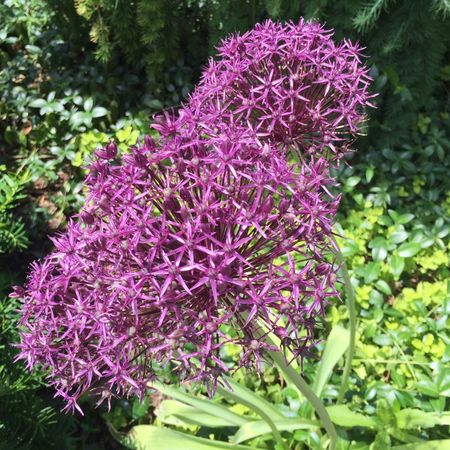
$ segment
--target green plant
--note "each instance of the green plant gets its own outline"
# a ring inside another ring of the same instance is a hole
[[[270,443],[271,428],[275,427],[283,434],[289,443],[289,448],[302,448],[301,443],[307,443],[311,448],[322,449],[326,447],[327,439],[320,435],[320,423],[311,418],[301,391],[297,391],[294,380],[297,376],[295,369],[286,370],[282,362],[278,369],[283,373],[288,383],[284,390],[284,400],[289,399],[290,409],[281,409],[279,404],[270,403],[253,392],[232,380],[228,380],[232,389],[219,389],[219,395],[215,402],[179,389],[161,385],[155,386],[170,400],[165,400],[157,407],[156,413],[159,423],[182,430],[198,430],[199,437],[189,437],[179,431],[152,426],[138,425],[125,435],[112,430],[117,439],[129,448],[149,448],[163,450],[176,447],[187,441],[192,449],[198,450],[218,448],[229,449],[249,448],[273,448]],[[450,440],[441,440],[427,441],[416,435],[419,430],[427,430],[434,427],[450,425],[450,413],[426,412],[413,408],[401,408],[381,398],[377,404],[375,414],[369,415],[352,411],[348,406],[342,405],[329,406],[326,408],[331,420],[340,430],[338,448],[368,448],[371,441],[370,449],[387,448],[398,449],[421,448],[425,449],[448,448]],[[336,364],[346,347],[347,336],[345,330],[336,326],[332,331],[316,374],[315,392],[320,395]],[[228,436],[228,443],[216,439],[223,434]],[[391,439],[404,444],[390,446]],[[380,447],[382,441],[385,447]],[[204,427],[206,433],[201,432]],[[278,449],[283,447],[274,445]]]
[[[25,173],[19,176],[13,174],[3,173],[0,177],[0,253],[7,253],[16,250],[24,249],[28,243],[28,238],[25,231],[24,225],[21,219],[14,216],[13,209],[17,206],[19,201],[25,197],[22,191],[29,180],[29,175]],[[0,170],[4,169],[4,165]]]

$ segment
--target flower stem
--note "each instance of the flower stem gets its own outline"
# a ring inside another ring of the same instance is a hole
[[[346,356],[346,359],[340,387],[337,400],[337,404],[342,403],[346,391],[351,370],[351,366],[355,351],[356,331],[356,305],[354,292],[349,273],[346,266],[344,257],[335,241],[337,262],[340,264],[344,284],[345,298],[349,314],[349,329],[350,333],[349,338],[349,344]]]
[[[296,387],[311,404],[315,410],[323,425],[327,433],[330,440],[330,450],[335,450],[336,448],[338,436],[335,428],[325,407],[322,402],[311,389],[303,378],[292,366],[288,364],[284,355],[280,352],[271,351],[269,354],[272,359],[288,382],[293,383]]]

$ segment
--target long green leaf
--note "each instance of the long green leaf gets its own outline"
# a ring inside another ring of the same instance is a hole
[[[416,409],[407,408],[400,411],[395,414],[398,428],[403,429],[412,429],[420,427],[423,428],[431,428],[437,425],[450,425],[450,413],[444,413],[441,415],[431,412],[426,412]]]
[[[227,450],[262,450],[251,447],[233,444],[201,438],[179,432],[166,428],[161,428],[150,425],[139,425],[132,428],[129,433],[121,438],[120,442],[127,447],[134,450]]]
[[[205,426],[211,428],[218,428],[236,426],[236,424],[229,421],[229,420],[205,412],[197,408],[185,404],[176,400],[164,400],[158,407],[156,411],[157,416],[160,421],[166,424],[173,425],[178,425],[182,424],[189,425]]]
[[[218,389],[218,393],[227,398],[243,405],[255,412],[264,420],[269,427],[273,438],[282,449],[289,450],[287,444],[286,444],[274,423],[273,419],[270,414],[270,411],[266,411],[264,403],[261,408],[260,403],[262,399],[258,398],[255,394],[248,390],[244,390],[244,395],[239,395],[234,391],[220,387]],[[270,409],[274,409],[269,403]],[[258,400],[255,404],[255,397]]]
[[[350,375],[352,363],[354,357],[356,346],[356,328],[357,324],[356,303],[355,293],[353,287],[349,273],[346,265],[345,258],[336,241],[334,243],[337,250],[336,255],[336,261],[341,267],[342,278],[344,282],[345,300],[347,306],[349,317],[349,335],[348,333],[349,341],[347,347],[348,348],[345,360],[343,373],[341,379],[341,383],[338,394],[337,403],[339,404],[343,402]]]
[[[231,442],[238,444],[262,435],[271,433],[271,427],[264,421],[256,421],[254,422],[250,422],[240,427],[236,434],[231,438]],[[279,431],[294,431],[300,429],[311,429],[319,427],[319,423],[315,421],[297,418],[291,418],[293,419],[274,420],[274,424]]]
[[[181,389],[165,385],[161,383],[156,383],[152,386],[165,395],[185,403],[209,414],[223,419],[236,426],[241,426],[251,420],[251,418],[246,418],[234,413],[225,407],[209,400],[198,398],[190,394],[181,391]]]
[[[335,325],[332,329],[327,339],[327,343],[326,343],[312,388],[315,393],[319,398],[332,373],[335,366],[339,360],[344,354],[348,347],[349,343],[349,331],[339,325]],[[309,417],[312,413],[312,405],[309,403],[305,403],[300,410],[300,415],[304,417]]]
[[[450,450],[450,438],[445,440],[434,440],[426,442],[420,443],[415,443],[397,446],[392,447],[392,450]]]
[[[339,360],[344,354],[349,344],[349,331],[339,325],[335,325],[332,329],[328,337],[327,341],[315,379],[312,387],[316,395],[320,397],[324,387],[328,381],[332,373],[335,366]]]
[[[258,408],[264,410],[268,414],[274,419],[283,419],[286,417],[269,402],[246,387],[240,384],[231,378],[227,377],[226,380],[230,385],[232,389],[232,393],[235,397],[246,401],[253,404]],[[223,388],[224,391],[227,388]]]
[[[319,398],[315,394],[300,374],[296,372],[292,366],[289,366],[283,354],[279,352],[268,352],[271,358],[285,378],[288,383],[292,383],[312,405],[328,435],[330,442],[330,449],[335,450],[337,445],[338,437],[336,430],[327,410]],[[267,343],[272,343],[270,337],[266,337]]]

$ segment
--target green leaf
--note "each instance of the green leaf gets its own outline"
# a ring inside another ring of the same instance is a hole
[[[95,118],[101,117],[107,115],[108,111],[106,108],[102,107],[95,107],[92,111],[92,116]]]
[[[407,231],[403,230],[397,230],[399,231],[395,231],[391,236],[389,240],[394,244],[398,244],[404,241],[408,238],[409,234]]]
[[[120,438],[119,442],[129,448],[137,450],[211,450],[215,449],[232,450],[246,450],[255,449],[255,447],[251,447],[217,441],[196,437],[192,435],[179,432],[166,428],[161,428],[150,425],[139,425],[132,428],[128,434]]]
[[[247,419],[231,411],[225,407],[209,400],[198,398],[190,394],[184,392],[180,389],[165,385],[161,383],[156,383],[152,386],[157,389],[162,393],[167,396],[174,398],[209,414],[224,419],[237,426],[241,426],[251,419]]]
[[[369,242],[368,246],[373,249],[374,248],[387,248],[387,242],[385,238],[381,236],[377,236]]]
[[[83,107],[86,112],[91,111],[93,106],[93,98],[89,97],[89,98],[85,100]]]
[[[268,424],[264,421],[258,421],[250,422],[242,426],[231,439],[231,442],[238,444],[265,434],[270,434],[271,430]],[[300,418],[275,420],[274,423],[279,431],[294,431],[300,429],[311,429],[319,427],[319,422]]]
[[[380,236],[378,236],[372,240],[369,244],[368,246],[372,249],[372,256],[374,260],[379,261],[383,260],[386,258],[387,254],[388,244],[385,238]]]
[[[400,411],[395,414],[398,428],[403,429],[426,428],[431,428],[437,425],[450,425],[450,413],[445,413],[441,416],[439,416],[435,413],[426,412],[416,409],[408,408]]]
[[[209,414],[199,409],[175,400],[164,400],[158,407],[156,411],[156,415],[161,422],[171,425],[179,425],[181,421],[183,424],[190,425],[205,426],[211,428],[218,428],[236,426],[236,424],[222,417]]]
[[[387,295],[391,295],[392,293],[391,289],[387,282],[383,280],[378,280],[375,285],[376,288],[383,293]]]
[[[390,271],[395,278],[399,278],[402,273],[404,269],[405,265],[404,259],[400,256],[398,255],[392,255],[389,259],[389,260],[388,264]]]
[[[439,390],[435,383],[434,384],[431,380],[425,379],[423,379],[415,383],[415,386],[419,392],[432,397],[438,397],[439,395]]]
[[[378,279],[380,273],[381,267],[379,262],[370,262],[364,267],[363,274],[365,283],[369,284]]]
[[[390,335],[386,334],[381,334],[379,335],[374,337],[373,340],[375,343],[381,346],[389,346],[393,344],[392,338]]]
[[[41,99],[36,99],[30,102],[29,105],[30,107],[37,108],[41,108],[47,104],[46,100],[39,98]]]
[[[335,366],[339,360],[344,354],[349,344],[349,331],[339,325],[335,325],[332,329],[327,339],[327,341],[312,388],[316,395],[320,397],[324,387],[331,375]]]
[[[398,255],[402,257],[411,257],[415,255],[421,250],[421,245],[418,243],[414,242],[410,242],[408,243],[402,244],[398,249]]]
[[[374,168],[372,166],[368,166],[370,167],[367,167],[365,173],[366,181],[369,182],[371,181],[373,177],[375,172],[374,173]]]
[[[334,367],[347,350],[349,343],[349,331],[339,325],[335,325],[332,329],[328,337],[312,387],[312,389],[319,398],[333,371]],[[300,412],[300,416],[309,417],[313,411],[311,403],[305,403],[302,407]]]
[[[405,214],[401,214],[398,219],[398,223],[403,224],[405,224],[409,222],[415,218],[414,214],[406,213]]]
[[[450,438],[445,440],[434,440],[426,442],[420,443],[415,443],[397,446],[392,447],[392,450],[450,450]]]
[[[232,389],[231,393],[238,403],[240,399],[255,406],[256,408],[264,411],[274,419],[272,420],[281,419],[285,419],[284,415],[269,402],[249,389],[233,380],[232,378],[226,376],[226,380],[230,385]],[[226,389],[225,388],[221,389],[222,394]]]
[[[28,53],[35,55],[39,54],[42,52],[41,48],[38,47],[34,45],[32,45],[28,44],[30,45],[25,45],[25,49],[26,49]]]
[[[335,424],[344,427],[355,427],[357,426],[370,428],[374,428],[376,429],[379,425],[378,421],[375,418],[351,411],[346,405],[335,405],[326,408],[331,419]]]
[[[346,187],[350,187],[351,188],[356,186],[361,180],[362,179],[358,176],[350,176],[345,182]]]
[[[353,256],[359,253],[359,247],[357,243],[353,240],[349,239],[346,239],[342,245],[341,248],[342,253],[344,257],[348,257]]]
[[[394,210],[388,210],[388,213],[396,224],[405,224],[411,221],[415,216],[412,214],[407,213],[405,214],[400,214],[398,213]],[[393,156],[396,157],[396,155]]]
[[[132,128],[131,126],[128,126],[118,131],[117,130],[116,135],[117,139],[121,142],[122,142],[126,141],[132,132]]]

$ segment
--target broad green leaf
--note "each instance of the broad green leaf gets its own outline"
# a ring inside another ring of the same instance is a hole
[[[450,450],[450,438],[445,440],[434,440],[426,442],[420,443],[415,443],[397,446],[392,447],[392,450]]]
[[[387,248],[387,242],[385,238],[381,236],[377,236],[372,240],[368,243],[369,248]]]
[[[382,292],[387,295],[391,295],[392,293],[390,286],[388,285],[386,281],[380,279],[376,282],[375,287]]]
[[[158,419],[167,424],[174,425],[179,425],[180,421],[185,424],[192,425],[203,426],[213,428],[236,426],[233,422],[218,416],[209,414],[197,408],[187,405],[184,403],[174,400],[165,400],[157,407],[156,414]]]
[[[378,279],[380,273],[381,267],[379,262],[369,262],[364,268],[363,274],[365,283],[369,284],[370,283]]]
[[[377,428],[379,424],[375,418],[351,411],[346,405],[336,405],[334,406],[327,407],[328,414],[329,414],[332,421],[337,425],[344,427],[355,427],[357,426],[371,428]]]
[[[381,334],[379,335],[374,337],[373,340],[375,343],[381,346],[389,346],[393,344],[393,342],[392,337],[388,334]]]
[[[352,176],[347,179],[346,179],[345,183],[346,187],[352,188],[353,187],[357,185],[361,180],[362,179],[358,176]]]
[[[216,449],[231,450],[245,450],[256,449],[251,447],[217,441],[196,437],[192,435],[179,432],[166,428],[162,428],[149,425],[139,425],[132,428],[128,434],[120,439],[120,443],[131,449],[140,450],[212,450]]]
[[[439,395],[439,390],[435,383],[430,380],[426,379],[423,379],[415,383],[415,386],[419,392],[432,397],[438,397]]]
[[[250,422],[240,427],[236,434],[231,438],[231,442],[238,444],[265,434],[270,434],[271,430],[268,424],[264,421],[258,421]],[[279,431],[294,431],[300,429],[312,429],[320,426],[319,422],[300,418],[291,418],[293,419],[274,420],[274,423]]]
[[[108,111],[106,108],[102,107],[95,107],[92,111],[92,116],[95,118],[101,117],[107,115]]]
[[[237,426],[241,426],[252,418],[244,418],[244,417],[234,413],[225,407],[209,400],[199,398],[184,392],[180,389],[162,384],[163,383],[156,383],[152,386],[165,395],[185,403],[209,414],[223,419]]]
[[[404,230],[398,230],[391,235],[390,240],[393,244],[398,244],[404,241],[408,238],[409,234]]]
[[[403,214],[400,214],[393,210],[388,210],[388,213],[394,221],[395,222],[399,224],[405,224],[411,221],[415,216],[412,214],[407,213]]]
[[[398,249],[398,255],[402,257],[411,257],[415,255],[421,250],[421,246],[419,243],[413,242],[409,242],[401,245]]]
[[[30,107],[37,108],[41,108],[47,104],[46,100],[42,99],[36,99],[32,101],[31,101],[29,105]]]
[[[384,248],[376,248],[372,249],[372,258],[376,261],[383,261],[387,256],[387,250]]]
[[[25,49],[26,49],[28,53],[35,55],[42,53],[42,49],[34,45],[25,45]]]
[[[398,255],[392,255],[389,259],[388,265],[390,270],[390,271],[395,278],[399,278],[403,271],[405,266],[404,258]]]

